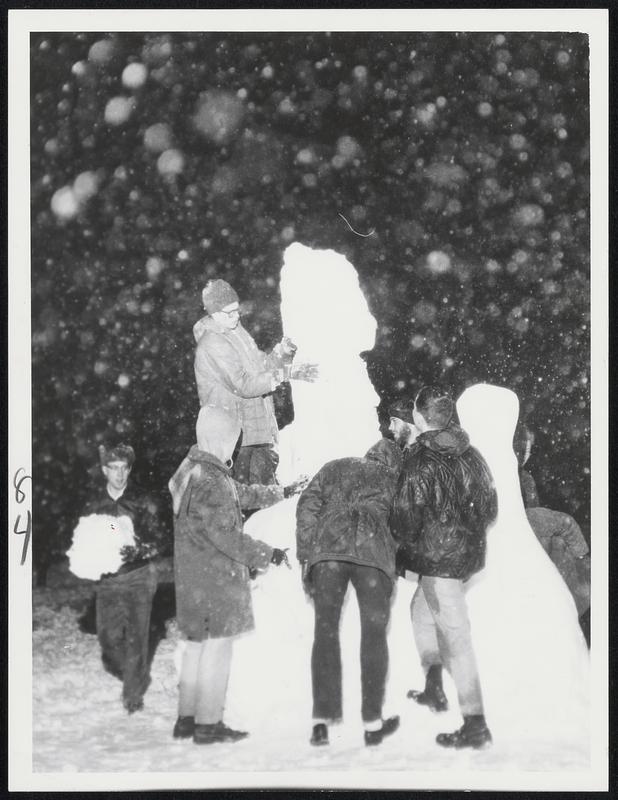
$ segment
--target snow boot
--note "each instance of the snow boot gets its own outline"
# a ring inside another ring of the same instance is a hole
[[[214,724],[195,724],[193,736],[194,743],[199,744],[208,744],[226,742],[234,742],[249,736],[248,732],[239,731],[229,728],[221,721]]]
[[[443,690],[442,681],[442,665],[431,665],[427,671],[425,688],[422,692],[417,690],[412,689],[408,691],[407,697],[415,700],[418,704],[428,706],[432,712],[440,712],[448,710],[448,702]]]
[[[459,729],[451,733],[440,733],[436,738],[436,742],[443,747],[454,748],[459,749],[469,747],[476,749],[482,749],[491,745],[492,741],[492,737],[485,720],[484,715],[476,715],[464,716],[464,725]]]
[[[173,733],[173,738],[181,738],[181,739],[193,737],[195,726],[194,716],[179,716],[174,726]]]
[[[310,744],[316,746],[327,745],[329,744],[328,731],[327,725],[324,723],[318,723],[313,726]]]
[[[381,728],[375,731],[364,730],[364,738],[366,746],[372,746],[381,744],[384,737],[393,733],[398,729],[400,721],[399,716],[393,716],[383,721]]]

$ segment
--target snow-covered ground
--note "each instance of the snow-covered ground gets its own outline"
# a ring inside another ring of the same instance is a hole
[[[458,727],[461,719],[455,709],[438,716],[406,699],[404,690],[388,691],[385,714],[400,713],[401,729],[377,748],[364,747],[359,710],[350,706],[350,690],[344,696],[344,723],[331,729],[331,746],[322,749],[309,746],[310,709],[283,707],[278,696],[265,697],[263,687],[281,680],[282,697],[286,694],[285,680],[307,680],[309,673],[309,653],[298,653],[298,673],[277,676],[280,666],[273,659],[269,681],[261,680],[263,665],[240,665],[237,677],[255,675],[255,684],[246,688],[246,697],[255,696],[253,708],[236,703],[226,716],[229,723],[242,727],[251,719],[250,736],[240,743],[197,746],[190,740],[176,741],[171,736],[177,704],[175,653],[179,637],[174,621],[168,624],[168,637],[160,642],[152,667],[152,681],[145,698],[145,710],[129,717],[121,705],[119,682],[103,670],[97,638],[79,631],[78,616],[92,590],[91,584],[66,574],[56,577],[53,588],[35,590],[33,604],[33,772],[38,773],[204,773],[204,785],[223,772],[247,773],[341,772],[356,787],[360,772],[391,771],[401,778],[405,773],[411,788],[432,776],[444,784],[453,773],[494,773],[496,786],[504,785],[507,773],[577,772],[588,767],[587,753],[544,742],[529,740],[496,741],[491,749],[478,752],[450,752],[435,745],[435,734]],[[350,672],[357,652],[344,651],[344,680]],[[392,633],[401,636],[407,622],[402,616],[393,618]],[[419,685],[419,664],[409,663],[410,685]],[[452,709],[458,708],[450,683],[447,687]],[[293,637],[293,631],[274,631],[272,636]],[[413,588],[400,580],[400,592]],[[244,651],[240,644],[235,655],[241,660]],[[280,580],[288,580],[293,576],[285,571]],[[351,606],[349,617],[353,619],[356,609]]]

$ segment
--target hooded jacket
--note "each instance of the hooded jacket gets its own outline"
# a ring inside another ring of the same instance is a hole
[[[487,527],[494,521],[497,513],[497,497],[488,466],[478,451],[470,445],[468,435],[457,425],[452,423],[444,429],[427,431],[419,435],[407,453],[395,496],[391,517],[391,526],[395,537],[401,546],[400,557],[405,568],[425,576],[452,578],[465,580],[484,566],[485,560]]]
[[[169,483],[174,501],[174,561],[177,619],[180,630],[186,636],[196,641],[233,636],[253,629],[254,624],[249,584],[249,567],[264,568],[268,566],[273,551],[272,547],[243,533],[242,507],[256,508],[269,506],[283,498],[283,488],[279,486],[243,485],[230,478],[230,468],[213,455],[194,445]]]
[[[242,428],[242,446],[277,442],[278,431],[271,394],[278,384],[275,374],[277,370],[283,367],[284,361],[276,350],[269,354],[260,351],[251,335],[240,324],[233,330],[224,330],[210,316],[205,316],[194,325],[193,332],[197,344],[194,361],[195,376],[200,405],[211,405],[226,410],[235,416]]]
[[[330,461],[321,468],[303,492],[297,505],[296,523],[297,556],[300,562],[306,562],[309,568],[319,561],[330,560],[347,561],[380,569],[394,580],[396,544],[390,532],[388,521],[390,508],[402,462],[401,450],[393,441],[382,439],[369,449],[365,457],[347,457]]]

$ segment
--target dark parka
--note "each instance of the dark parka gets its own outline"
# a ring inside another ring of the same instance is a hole
[[[469,444],[469,437],[458,425],[450,424],[446,429],[427,431],[421,434],[407,451],[394,500],[391,521],[392,532],[402,547],[401,558],[407,569],[424,576],[453,578],[465,580],[484,566],[486,546],[486,529],[495,519],[497,512],[497,497],[489,469],[479,452]]]
[[[273,552],[272,547],[243,533],[242,507],[256,508],[269,506],[283,498],[283,488],[279,486],[243,485],[236,482],[229,476],[229,468],[216,457],[194,446],[189,452],[188,458],[195,470],[182,494],[174,525],[174,555],[177,619],[180,630],[187,637],[197,641],[233,636],[253,629],[254,625],[249,582],[249,568],[267,568]]]
[[[401,450],[391,441],[383,439],[370,449],[364,458],[350,457],[330,461],[319,470],[300,497],[296,514],[297,558],[310,568],[315,563],[326,560],[340,560],[378,568],[394,580],[396,544],[391,534],[388,523],[390,508],[402,462]]]

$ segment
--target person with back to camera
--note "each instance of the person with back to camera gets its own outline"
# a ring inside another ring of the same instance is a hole
[[[238,741],[249,734],[224,725],[223,715],[234,637],[255,628],[249,584],[249,569],[265,570],[271,563],[278,565],[287,560],[286,551],[270,546],[243,533],[242,507],[267,507],[301,490],[307,481],[303,479],[284,488],[278,485],[248,485],[239,483],[231,477],[231,459],[240,434],[240,426],[236,419],[221,409],[205,406],[200,409],[196,426],[197,444],[192,447],[169,483],[174,509],[174,557],[177,619],[180,630],[186,640],[180,676],[178,717],[173,732],[174,738],[192,738],[196,745]]]
[[[400,544],[405,568],[418,574],[418,584],[411,606],[413,632],[426,679],[424,691],[410,691],[407,696],[435,711],[446,710],[447,703],[442,686],[442,667],[446,666],[454,681],[464,722],[460,729],[452,733],[440,733],[435,740],[440,746],[456,748],[481,748],[491,743],[492,737],[485,721],[481,689],[473,646],[463,583],[485,565],[486,531],[497,515],[497,496],[488,467],[478,451],[470,445],[468,436],[453,420],[455,405],[451,396],[440,386],[423,386],[416,396],[411,416],[403,421],[417,429],[418,435],[406,454],[393,505],[391,520],[393,534]]]
[[[366,746],[378,745],[399,727],[399,716],[381,719],[388,665],[387,627],[389,622],[391,596],[395,579],[395,543],[388,525],[390,507],[402,462],[401,451],[391,440],[381,439],[362,457],[345,457],[328,462],[316,474],[299,499],[296,514],[297,556],[302,566],[305,587],[313,599],[315,615],[315,629],[311,663],[313,695],[313,718],[312,745],[328,745],[328,723],[342,718],[342,682],[339,625],[343,602],[349,582],[354,587],[358,601],[361,625],[361,664],[362,716]]]
[[[242,429],[242,438],[232,471],[234,478],[243,483],[276,484],[278,430],[272,394],[279,384],[290,379],[314,381],[316,376],[316,366],[307,364],[293,365],[296,345],[286,336],[267,354],[260,350],[252,337],[240,322],[239,298],[235,290],[223,279],[215,279],[208,282],[202,293],[202,301],[206,314],[194,325],[193,332],[197,343],[194,362],[194,369],[200,405],[216,406],[229,412],[239,423]]]

